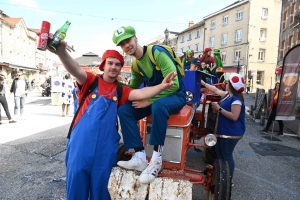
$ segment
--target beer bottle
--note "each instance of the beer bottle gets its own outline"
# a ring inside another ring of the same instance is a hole
[[[66,37],[66,33],[71,23],[68,21],[66,21],[66,22],[61,28],[57,30],[53,36],[53,39],[48,41],[48,47],[52,49],[52,50],[56,50],[60,44],[60,41],[65,39],[64,38]]]

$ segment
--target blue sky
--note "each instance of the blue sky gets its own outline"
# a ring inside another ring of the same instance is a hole
[[[189,21],[194,21],[194,23],[201,21],[203,17],[227,6],[237,0],[150,0],[147,1],[139,0],[43,0],[0,0],[0,8],[3,12],[11,17],[22,17],[28,28],[40,28],[41,21],[45,20],[51,22],[51,32],[54,32],[64,24],[66,20],[70,21],[71,25],[67,33],[66,41],[75,48],[77,58],[86,52],[93,52],[101,56],[106,49],[114,49],[121,50],[115,46],[111,40],[113,31],[122,26],[133,26],[137,33],[137,37],[140,43],[144,42],[159,35],[163,35],[166,28],[175,31],[181,31],[187,28]]]

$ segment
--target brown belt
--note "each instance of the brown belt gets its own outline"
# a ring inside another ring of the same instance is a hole
[[[223,138],[236,139],[240,139],[244,136],[232,136],[222,135],[216,134],[216,137]]]

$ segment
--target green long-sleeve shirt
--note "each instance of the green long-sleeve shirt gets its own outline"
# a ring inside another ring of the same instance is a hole
[[[141,58],[137,60],[137,64],[139,68],[140,73],[134,71],[132,64],[131,69],[131,76],[130,87],[137,88],[145,81],[148,86],[152,86],[160,84],[167,75],[172,72],[176,72],[178,76],[174,78],[173,83],[174,81],[174,86],[171,88],[163,91],[154,97],[150,98],[148,101],[153,102],[158,99],[163,97],[168,96],[183,88],[183,86],[179,84],[179,78],[181,78],[179,73],[177,72],[177,68],[172,60],[169,56],[165,49],[155,45],[153,53],[154,58],[158,66],[153,67],[153,65],[147,53],[147,47],[144,47],[144,54]]]

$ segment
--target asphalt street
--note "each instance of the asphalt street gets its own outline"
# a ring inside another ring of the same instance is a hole
[[[65,169],[64,162],[66,137],[72,117],[62,117],[61,114],[60,106],[51,106],[51,99],[39,97],[38,95],[30,97],[26,107],[27,116],[25,120],[20,120],[15,124],[4,124],[0,126],[0,199],[3,200],[27,199],[31,200],[40,199],[54,200],[65,199]],[[236,165],[234,180],[234,186],[232,190],[232,199],[237,200],[283,200],[300,200],[300,142],[299,138],[286,136],[280,137],[274,136],[272,141],[259,133],[259,130],[263,128],[260,124],[252,120],[251,116],[246,115],[247,128],[245,136],[241,139],[236,147],[234,154]],[[205,164],[202,159],[202,153],[190,149],[187,154],[187,166],[195,169],[204,170]],[[206,198],[207,194],[201,185],[193,185],[193,199],[201,200]],[[245,96],[245,101],[254,100]]]

